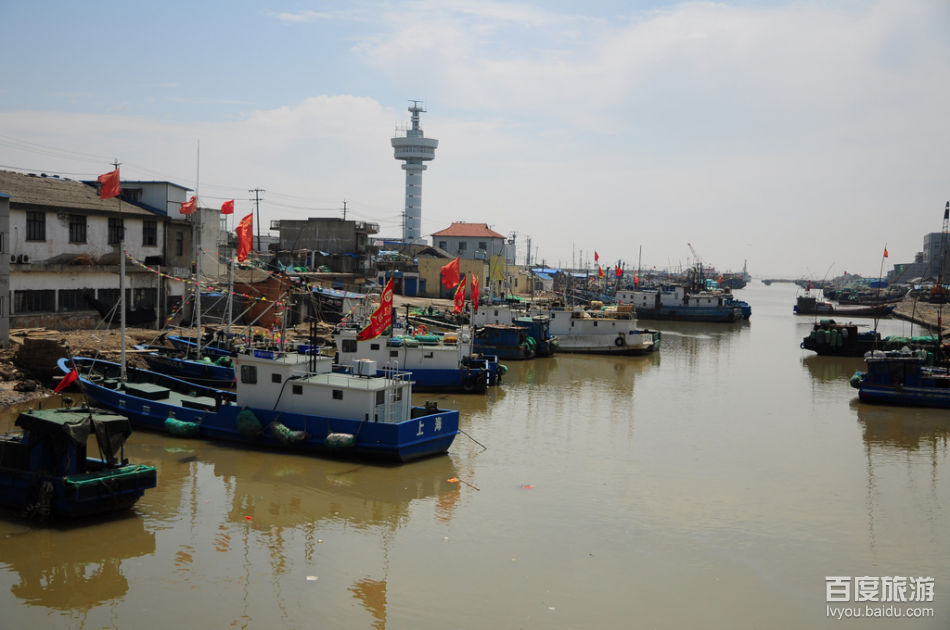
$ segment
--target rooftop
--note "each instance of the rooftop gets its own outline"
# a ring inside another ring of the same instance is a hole
[[[137,205],[115,199],[100,199],[96,188],[79,181],[63,178],[55,175],[18,173],[12,171],[0,170],[0,193],[8,194],[12,205],[27,205],[80,210],[91,210],[115,213],[120,212],[131,214],[152,216],[156,214]]]
[[[505,239],[504,235],[498,233],[490,229],[488,225],[484,223],[453,222],[450,227],[432,234],[432,236],[441,237],[484,237]]]

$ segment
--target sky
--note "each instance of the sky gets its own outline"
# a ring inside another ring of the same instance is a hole
[[[711,2],[599,1],[502,2],[454,0],[317,2],[304,0],[180,2],[0,0],[0,168],[89,179],[120,162],[122,179],[171,181],[197,190],[200,203],[213,208],[233,197],[238,218],[254,210],[252,189],[261,189],[260,221],[341,216],[379,223],[381,236],[401,237],[405,178],[389,139],[408,125],[410,100],[421,100],[423,132],[440,143],[422,179],[422,230],[425,237],[457,221],[478,222],[515,239],[519,265],[530,248],[532,259],[550,266],[592,265],[595,250],[602,263],[677,270],[698,260],[726,272],[747,267],[754,277],[830,278],[845,272],[875,277],[895,264],[913,261],[927,233],[941,231],[950,188],[950,2],[943,0],[835,0]]]

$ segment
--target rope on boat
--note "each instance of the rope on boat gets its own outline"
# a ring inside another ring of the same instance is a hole
[[[477,444],[482,447],[483,451],[487,450],[487,446],[484,445],[460,428],[459,427],[458,431],[469,438],[470,439]]]

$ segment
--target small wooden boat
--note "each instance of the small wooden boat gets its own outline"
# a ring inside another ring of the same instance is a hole
[[[157,473],[155,467],[130,463],[124,458],[123,445],[131,433],[131,424],[126,417],[82,407],[23,411],[14,423],[23,433],[0,435],[0,504],[37,518],[62,517],[70,518],[129,509],[148,489],[156,486]],[[98,458],[87,453],[87,439],[90,434],[94,435],[98,448]]]

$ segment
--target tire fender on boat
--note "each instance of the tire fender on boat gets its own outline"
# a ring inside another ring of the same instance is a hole
[[[625,345],[625,341],[622,335],[616,338],[614,344],[618,347],[624,346]]]

